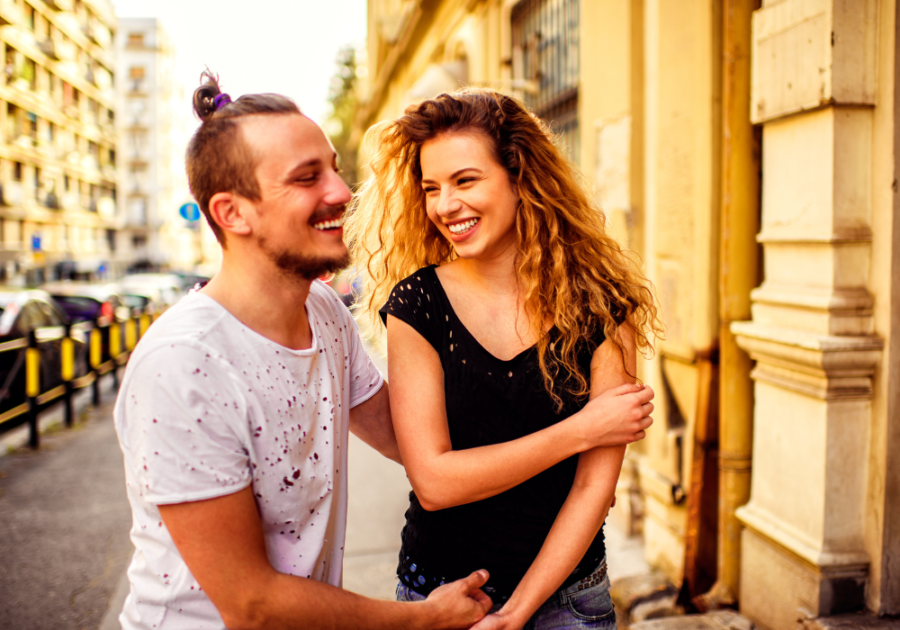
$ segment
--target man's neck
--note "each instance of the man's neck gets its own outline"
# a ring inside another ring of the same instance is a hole
[[[312,282],[289,276],[267,260],[244,261],[241,265],[226,253],[221,271],[200,291],[217,302],[248,327],[274,342],[291,349],[306,349],[312,346],[312,335],[305,306]]]

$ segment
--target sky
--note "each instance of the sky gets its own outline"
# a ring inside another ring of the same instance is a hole
[[[330,79],[335,72],[335,58],[340,48],[346,45],[362,45],[366,36],[366,0],[112,0],[118,17],[158,17],[171,38],[176,54],[176,74],[185,89],[185,107],[190,109],[190,96],[199,83],[200,72],[207,66],[219,75],[221,88],[234,99],[245,93],[272,92],[283,94],[295,100],[303,112],[322,125],[330,112],[327,100]]]

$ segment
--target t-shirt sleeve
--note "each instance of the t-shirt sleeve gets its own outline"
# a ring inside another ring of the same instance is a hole
[[[126,450],[126,462],[131,462],[143,496],[152,504],[168,504],[207,499],[237,492],[250,484],[251,479],[248,446],[250,440],[245,401],[237,384],[221,361],[197,348],[167,345],[151,351],[130,367],[117,420],[123,450]]]
[[[416,273],[397,284],[391,292],[387,302],[379,311],[383,321],[386,325],[388,315],[392,315],[410,326],[426,339],[437,351],[441,353],[440,338],[440,319],[438,313],[438,305],[433,283],[429,280],[434,271],[427,268]]]
[[[383,386],[384,378],[371,359],[360,337],[358,326],[346,308],[341,304],[347,323],[347,329],[349,336],[350,360],[350,408],[356,407],[376,394]]]

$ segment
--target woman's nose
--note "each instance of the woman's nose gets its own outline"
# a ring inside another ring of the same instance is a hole
[[[445,189],[441,191],[436,210],[438,215],[443,216],[449,215],[457,211],[460,206],[459,200],[454,196],[451,190]]]

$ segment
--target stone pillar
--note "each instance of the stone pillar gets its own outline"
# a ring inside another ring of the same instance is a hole
[[[757,362],[753,372],[755,401],[751,501],[737,513],[745,528],[742,538],[741,611],[765,629],[794,628],[798,619],[863,608],[869,559],[864,549],[864,507],[873,375],[883,342],[873,334],[872,298],[866,287],[869,274],[872,235],[871,214],[872,126],[875,91],[876,2],[872,0],[766,0],[753,17],[753,79],[751,119],[763,125],[762,226],[758,238],[764,249],[764,283],[752,293],[752,321],[732,324],[738,343]]]

